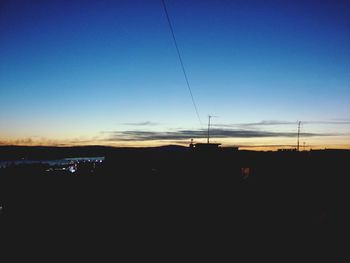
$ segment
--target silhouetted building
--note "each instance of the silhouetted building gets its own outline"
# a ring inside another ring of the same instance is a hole
[[[288,149],[282,148],[277,150],[279,151],[277,152],[293,152],[298,150],[295,148]]]
[[[211,150],[215,150],[219,149],[220,143],[197,143],[195,144],[191,143],[190,146],[191,147],[197,150],[204,150],[206,151]]]

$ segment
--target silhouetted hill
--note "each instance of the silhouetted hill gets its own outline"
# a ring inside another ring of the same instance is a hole
[[[142,148],[132,147],[119,147],[97,146],[77,146],[71,147],[37,146],[0,146],[0,160],[6,160],[23,159],[21,158],[30,159],[53,159],[73,157],[82,156],[80,157],[88,156],[102,156],[117,152],[130,151],[178,151],[185,150],[189,147],[187,147],[176,145],[164,145],[166,146],[154,147],[146,147]]]
[[[103,156],[127,152],[172,152],[170,151],[186,152],[190,150],[188,147],[177,145],[163,145],[165,146],[153,147],[119,147],[97,146],[78,146],[66,147],[44,146],[0,146],[0,160],[31,159],[57,159],[62,158],[77,157]],[[299,152],[300,155],[306,154],[319,155],[329,155],[332,157],[340,156],[349,154],[350,150],[338,149],[326,149],[324,150],[313,150],[309,152]],[[256,155],[264,155],[285,156],[295,153],[287,152],[261,152],[245,150],[240,152],[241,154]],[[219,151],[228,152],[233,151],[229,148],[222,147]]]

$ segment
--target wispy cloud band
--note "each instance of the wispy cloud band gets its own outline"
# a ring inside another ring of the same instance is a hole
[[[212,124],[212,126],[217,127],[228,127],[226,128],[232,127],[249,127],[264,126],[268,126],[289,125],[297,125],[298,121],[291,121],[271,120],[262,120],[264,121],[247,123],[226,124]],[[350,125],[350,121],[344,120],[341,120],[337,121],[301,121],[302,124],[316,124],[335,125]]]
[[[181,140],[195,138],[193,139],[205,138],[207,135],[207,130],[203,129],[198,130],[180,130],[168,132],[131,130],[125,131],[115,131],[107,132],[109,135],[106,140],[111,141],[139,141],[162,140]],[[261,131],[251,130],[217,129],[215,128],[210,131],[210,136],[213,138],[252,138],[275,137],[296,137],[296,133],[290,132],[279,132]],[[304,137],[327,136],[335,136],[338,134],[322,133],[301,133],[300,135]]]
[[[123,123],[123,125],[132,126],[153,126],[158,125],[158,123],[150,121],[146,121],[142,122],[137,122],[127,123]]]

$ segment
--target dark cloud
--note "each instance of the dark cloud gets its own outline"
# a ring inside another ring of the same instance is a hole
[[[294,147],[297,145],[293,144],[262,144],[258,145],[236,145],[242,148],[253,148],[262,147],[260,148],[265,147]]]
[[[245,127],[262,126],[281,125],[295,125],[297,124],[296,120],[295,122],[286,121],[272,120],[265,120],[258,122],[246,123],[228,124],[212,124],[212,126],[217,127],[224,127],[228,128],[237,127]]]
[[[302,123],[307,124],[322,124],[337,125],[349,125],[350,123],[350,121],[345,121],[346,120],[342,121],[305,121],[303,122],[302,120]]]
[[[297,125],[298,121],[290,121],[270,120],[262,120],[264,121],[248,123],[227,124],[212,124],[212,126],[217,127],[224,127],[228,128],[237,127],[246,127],[263,126],[284,125]],[[338,121],[301,121],[302,124],[319,124],[338,125],[346,125],[350,124],[350,121],[344,120],[340,120]]]
[[[158,125],[158,123],[149,121],[145,121],[143,122],[128,123],[124,123],[124,125],[133,126],[153,126]]]
[[[276,125],[295,125],[297,123],[296,121],[292,122],[288,121],[272,120],[263,120],[263,121],[252,123],[244,123],[239,125],[246,126],[259,126]]]
[[[207,134],[207,129],[202,129],[200,130],[180,130],[168,132],[144,131],[137,130],[108,132],[109,136],[106,140],[109,141],[138,141],[161,140],[178,140],[206,138]],[[221,129],[211,129],[210,134],[211,138],[252,138],[275,137],[296,137],[296,133],[290,132],[271,132],[267,131],[245,130]],[[302,133],[299,135],[303,137],[324,136],[331,136],[336,134],[314,133]]]

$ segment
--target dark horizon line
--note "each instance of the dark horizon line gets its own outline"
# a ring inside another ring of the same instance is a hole
[[[190,147],[182,144],[167,144],[155,146],[126,146],[104,145],[93,144],[89,145],[68,145],[64,144],[52,145],[23,145],[6,144],[0,146],[0,148],[11,147],[18,147],[18,148],[22,147],[31,148],[29,147],[36,148],[83,148],[96,147],[105,148],[128,149],[136,149],[138,148],[143,149],[147,149],[169,147],[175,147],[188,148]],[[266,148],[270,147],[272,148],[281,147],[280,149],[284,149],[283,147],[288,147],[288,149],[292,148],[296,148],[296,145],[287,144],[285,145],[229,145],[219,147],[221,148],[230,148],[234,147],[245,148]],[[349,148],[329,147],[318,145],[309,145],[305,147],[310,149],[308,150],[312,150],[312,147],[318,148],[314,150],[349,150],[350,152],[350,146],[346,146]],[[257,151],[265,151],[263,150],[254,150]]]

